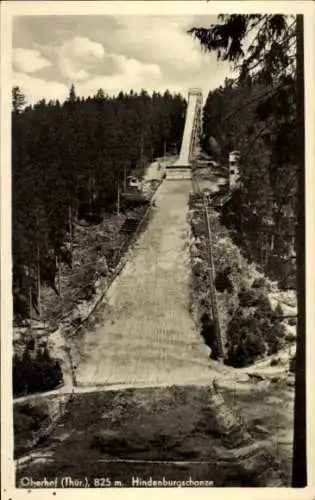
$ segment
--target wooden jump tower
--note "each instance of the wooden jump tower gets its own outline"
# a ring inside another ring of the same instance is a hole
[[[173,179],[191,179],[191,174],[192,162],[199,148],[199,141],[201,129],[201,115],[203,99],[201,90],[196,88],[190,88],[188,94],[188,100],[185,123],[183,136],[179,158],[174,164],[167,167],[166,172],[166,179],[172,180]]]

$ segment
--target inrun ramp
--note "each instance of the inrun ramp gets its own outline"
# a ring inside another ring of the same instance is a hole
[[[79,366],[76,379],[79,385],[127,385],[134,386],[186,384],[210,384],[214,374],[209,358],[209,350],[193,323],[189,310],[189,288],[190,270],[188,240],[189,230],[187,218],[188,200],[191,184],[183,181],[163,182],[155,196],[156,206],[153,218],[133,249],[126,265],[111,287],[107,295],[110,310],[104,316],[102,325],[95,330],[86,334],[84,348],[85,358]]]
[[[188,101],[183,136],[179,158],[173,165],[167,168],[167,179],[191,179],[191,164],[192,158],[199,144],[199,138],[201,126],[202,93],[200,89],[190,89],[188,95]]]

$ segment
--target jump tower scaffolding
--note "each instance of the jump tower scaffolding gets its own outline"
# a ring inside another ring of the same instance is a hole
[[[188,94],[188,100],[185,123],[183,136],[179,158],[174,164],[167,167],[166,172],[166,179],[191,179],[191,174],[192,162],[199,149],[199,139],[202,125],[201,122],[202,113],[201,115],[203,99],[201,90],[196,88],[190,88]]]

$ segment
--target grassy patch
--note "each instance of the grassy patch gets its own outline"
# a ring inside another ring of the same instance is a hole
[[[126,486],[130,486],[131,477],[152,475],[156,479],[164,477],[178,479],[213,480],[216,486],[262,486],[256,470],[248,471],[241,463],[239,456],[225,447],[221,430],[218,426],[215,416],[216,410],[212,405],[207,387],[199,388],[193,387],[182,387],[155,388],[75,395],[69,407],[68,416],[62,427],[57,428],[52,435],[49,447],[41,449],[52,454],[52,460],[39,464],[34,463],[18,471],[17,478],[27,475],[37,478],[69,475],[77,477],[87,476],[90,480],[105,473],[112,476],[112,480],[122,480]],[[268,432],[269,446],[274,454],[281,453],[275,444],[276,434],[285,428],[286,422],[270,418],[263,422]],[[250,393],[251,404],[247,395],[237,395],[239,405],[244,413],[249,410],[249,426],[254,421],[252,403],[254,399]],[[255,419],[258,413],[258,402],[261,409],[266,407],[269,393],[257,391],[257,405],[255,409]],[[225,391],[224,397],[233,406],[233,392]],[[256,438],[262,443],[266,443],[266,436],[259,436],[257,431]],[[173,462],[184,462],[181,467]],[[123,462],[132,460],[140,462]],[[262,464],[264,470],[268,465]],[[105,463],[99,460],[110,461]]]

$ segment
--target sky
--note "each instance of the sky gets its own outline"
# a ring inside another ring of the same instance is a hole
[[[68,95],[71,84],[75,85],[77,95],[84,97],[92,96],[101,88],[109,95],[132,89],[137,92],[143,88],[149,92],[154,90],[163,92],[167,89],[181,93],[186,96],[190,87],[201,88],[205,98],[210,90],[223,84],[225,77],[233,76],[229,64],[224,62],[218,62],[215,54],[205,53],[197,40],[186,32],[191,26],[208,26],[216,21],[216,16],[196,16],[138,15],[64,16],[48,15],[46,16],[23,16],[15,17],[13,22],[12,83],[19,86],[25,94],[28,103],[32,104],[43,98],[64,100]]]

